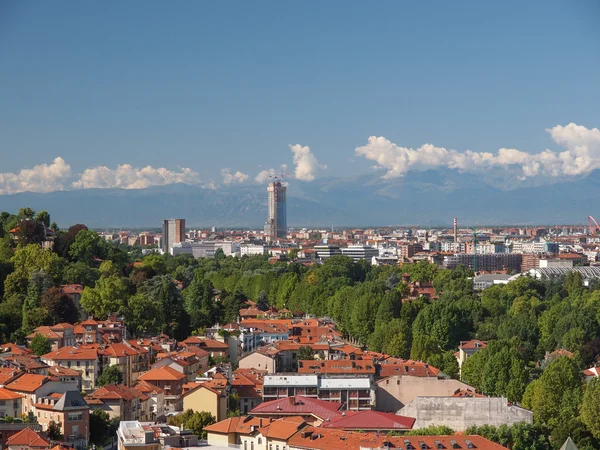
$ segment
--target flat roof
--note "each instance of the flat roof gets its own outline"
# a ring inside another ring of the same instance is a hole
[[[320,388],[325,389],[348,388],[364,389],[368,389],[372,386],[369,378],[322,378],[320,381]]]
[[[263,386],[318,386],[318,375],[265,375],[263,379]]]

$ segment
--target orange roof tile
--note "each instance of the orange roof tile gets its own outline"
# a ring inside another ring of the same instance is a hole
[[[30,428],[26,428],[8,438],[6,442],[6,446],[20,446],[24,447],[47,448],[50,446],[50,441],[47,440],[39,434]]]
[[[176,381],[184,379],[185,375],[175,370],[170,367],[166,366],[167,367],[155,368],[151,369],[140,376],[139,379],[145,381]]]
[[[33,374],[23,374],[18,378],[5,386],[8,389],[19,392],[25,392],[30,393],[34,392],[50,379],[49,377],[43,375]]]

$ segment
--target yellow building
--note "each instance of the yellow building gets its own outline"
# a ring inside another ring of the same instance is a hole
[[[189,409],[200,412],[205,411],[213,415],[216,419],[218,421],[224,420],[227,416],[227,396],[225,390],[218,390],[200,383],[198,386],[188,391],[183,394],[183,410],[186,411]]]

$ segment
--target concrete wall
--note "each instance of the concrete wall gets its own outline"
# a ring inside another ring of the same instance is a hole
[[[451,396],[458,390],[464,390],[469,389],[475,391],[473,387],[454,379],[441,379],[429,377],[419,377],[403,375],[394,375],[377,382],[376,400],[377,410],[387,412],[395,412],[413,400],[418,396]]]
[[[463,431],[470,426],[474,425],[478,426],[487,425],[499,426],[504,424],[509,425],[520,422],[533,423],[533,413],[517,406],[509,406],[506,399],[497,397],[479,398],[439,397],[418,397],[397,412],[398,414],[416,418],[414,428],[445,425],[456,431]]]

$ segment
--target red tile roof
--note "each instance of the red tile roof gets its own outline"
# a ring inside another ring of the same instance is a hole
[[[419,361],[397,359],[395,358],[388,358],[385,362],[379,366],[379,376],[383,378],[395,375],[401,375],[421,377],[438,377],[440,370],[426,363]]]
[[[487,341],[477,340],[470,340],[468,341],[461,341],[460,345],[458,348],[463,350],[480,349],[487,347]]]
[[[69,360],[98,360],[98,349],[87,347],[62,347],[55,351],[50,352],[42,356],[41,358],[44,359],[56,361]]]
[[[280,416],[285,415],[305,416],[310,415],[322,420],[332,420],[341,417],[342,413],[338,410],[342,407],[342,403],[322,400],[300,396],[284,398],[266,402],[260,404],[250,411],[250,414],[255,415]]]
[[[298,361],[298,373],[312,373],[335,374],[370,374],[374,375],[376,371],[375,367],[371,362],[363,360],[349,360],[343,359],[341,360],[304,360]]]
[[[369,410],[365,410],[330,421],[323,423],[321,427],[349,430],[363,430],[367,431],[374,430],[411,430],[416,420],[415,418]]]
[[[184,379],[185,375],[170,367],[166,366],[164,367],[151,369],[140,376],[139,379],[143,381],[178,381]]]
[[[51,379],[47,376],[35,374],[23,374],[18,378],[5,386],[8,389],[19,392],[23,392],[32,393],[34,392],[45,383]]]
[[[22,397],[21,395],[14,392],[3,387],[0,387],[0,400],[8,400],[21,399]]]
[[[26,428],[21,431],[8,438],[6,442],[6,446],[32,447],[39,448],[48,448],[50,445],[50,441],[46,439],[36,432],[30,428]]]

